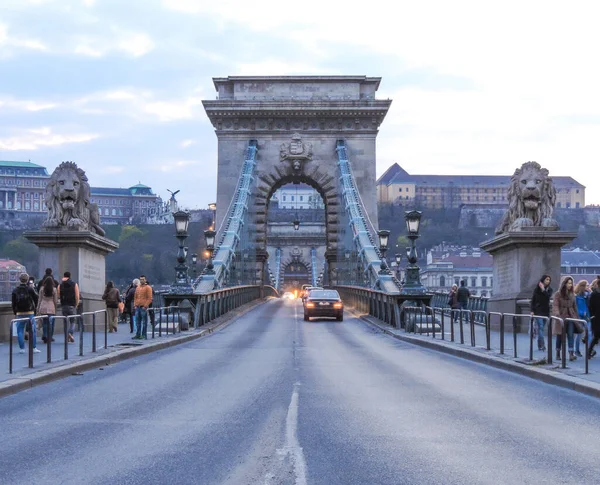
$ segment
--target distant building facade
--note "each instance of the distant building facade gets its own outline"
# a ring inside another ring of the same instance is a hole
[[[488,297],[492,296],[493,270],[493,263],[491,255],[478,249],[452,248],[437,248],[427,253],[427,263],[421,271],[421,283],[431,292],[449,292],[453,284],[460,285],[460,281],[464,280],[472,296],[479,296]]]
[[[573,250],[561,250],[561,276],[571,275],[576,283],[581,280],[586,280],[590,283],[600,275],[600,253],[598,252],[577,249]],[[556,282],[552,285],[556,288],[559,288],[559,283]]]
[[[30,162],[14,161],[0,161],[0,220],[21,219],[34,216],[44,216],[47,212],[44,201],[45,189],[50,177],[46,167]],[[100,216],[102,224],[130,223],[132,222],[161,223],[166,208],[159,196],[153,193],[151,188],[142,184],[138,184],[129,188],[105,188],[91,187],[91,201],[98,204]]]
[[[270,201],[276,202],[279,209],[295,209],[299,210],[304,209],[324,209],[325,207],[321,195],[312,186],[301,183],[299,184],[289,184],[282,187],[275,191]]]
[[[511,176],[474,175],[470,176],[452,175],[410,175],[395,162],[378,180],[377,185],[377,195],[379,203],[389,203],[414,205],[421,208],[437,209],[444,208],[459,208],[466,204],[473,205],[504,206],[508,204],[507,195]],[[557,191],[556,208],[583,208],[585,204],[585,187],[570,177],[551,176]]]
[[[10,301],[11,299],[12,290],[19,284],[18,278],[21,273],[26,272],[26,267],[23,265],[13,260],[7,259],[0,259],[0,301]]]
[[[102,224],[117,224],[141,222],[153,222],[160,223],[159,219],[161,218],[166,210],[161,198],[152,192],[151,188],[142,184],[138,184],[129,188],[109,188],[91,187],[91,202],[96,203],[98,206]]]
[[[48,173],[45,167],[30,162],[10,161],[0,161],[0,219],[7,219],[24,218],[32,216],[39,216],[45,213],[44,194],[49,177]]]

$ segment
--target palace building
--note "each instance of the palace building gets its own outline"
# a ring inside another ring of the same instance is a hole
[[[42,166],[31,162],[15,161],[0,161],[0,221],[44,216],[47,211],[44,202],[45,189],[50,177],[46,168]],[[134,221],[141,222],[151,222],[157,219],[164,211],[164,205],[161,198],[152,192],[151,188],[140,183],[128,188],[113,188],[91,187],[91,202],[98,204],[101,224],[129,223]]]
[[[420,208],[436,209],[443,208],[459,208],[463,205],[493,205],[504,206],[508,204],[507,194],[510,183],[511,175],[471,175],[467,176],[455,175],[410,175],[395,162],[377,181],[377,193],[378,203],[404,204],[413,205]],[[557,191],[556,208],[583,208],[585,204],[585,187],[571,177],[551,176]]]

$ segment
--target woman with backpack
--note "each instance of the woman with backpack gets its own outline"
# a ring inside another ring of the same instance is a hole
[[[37,315],[45,315],[42,325],[43,331],[43,335],[42,339],[45,344],[49,340],[54,341],[53,335],[54,331],[56,310],[58,303],[57,291],[52,278],[46,278],[40,289],[37,311]]]
[[[119,290],[115,287],[113,282],[109,281],[106,286],[106,288],[102,297],[106,304],[107,316],[107,320],[109,327],[109,333],[117,332],[118,328],[118,320],[120,296]]]

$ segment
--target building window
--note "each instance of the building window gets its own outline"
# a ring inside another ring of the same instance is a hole
[[[483,290],[482,289],[481,296],[483,297],[487,297],[487,291]]]
[[[116,205],[116,200],[114,199],[112,199],[112,205]]]
[[[579,194],[579,189],[576,189],[576,193]]]
[[[472,287],[476,287],[477,285],[477,278],[475,277],[471,277],[471,285]]]
[[[402,192],[402,187],[400,187],[399,190],[399,192]]]
[[[459,277],[455,277],[454,280],[454,284],[459,285],[460,281],[459,282]]]
[[[578,208],[580,208],[580,203],[578,202],[577,201],[575,207]]]
[[[39,181],[37,180],[34,181],[34,186],[37,186],[35,187],[39,186]]]
[[[109,214],[109,210],[110,209],[106,208],[104,210],[104,215],[108,216]]]
[[[302,203],[303,199],[303,196],[300,196],[300,200]]]
[[[35,201],[37,202],[34,202],[34,210],[39,210],[39,202]]]
[[[571,206],[570,202],[567,202],[566,204],[566,208],[570,208]]]
[[[20,186],[22,185],[22,180],[18,179],[17,181],[17,185]]]
[[[440,287],[445,287],[445,276],[443,275],[441,276],[440,277],[440,281],[439,279],[440,285]]]
[[[16,204],[16,208],[17,210],[21,210],[22,206],[22,205],[21,201],[17,201]],[[2,208],[2,202],[0,202],[0,208]]]
[[[483,287],[487,287],[487,277],[481,277],[481,286]]]
[[[25,210],[30,210],[30,208],[31,206],[29,201],[26,201],[25,204]],[[9,205],[10,207],[10,203],[9,201]]]
[[[115,216],[117,215],[117,213],[116,209],[113,208],[112,211],[112,215]]]

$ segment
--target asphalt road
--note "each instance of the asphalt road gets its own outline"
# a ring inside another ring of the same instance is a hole
[[[322,320],[303,322],[300,302],[271,300],[208,338],[59,381],[0,399],[0,484],[258,484],[263,485],[296,484],[455,484],[596,483],[598,475],[600,403],[595,399],[509,373],[403,343],[382,334],[346,314],[346,321]]]

